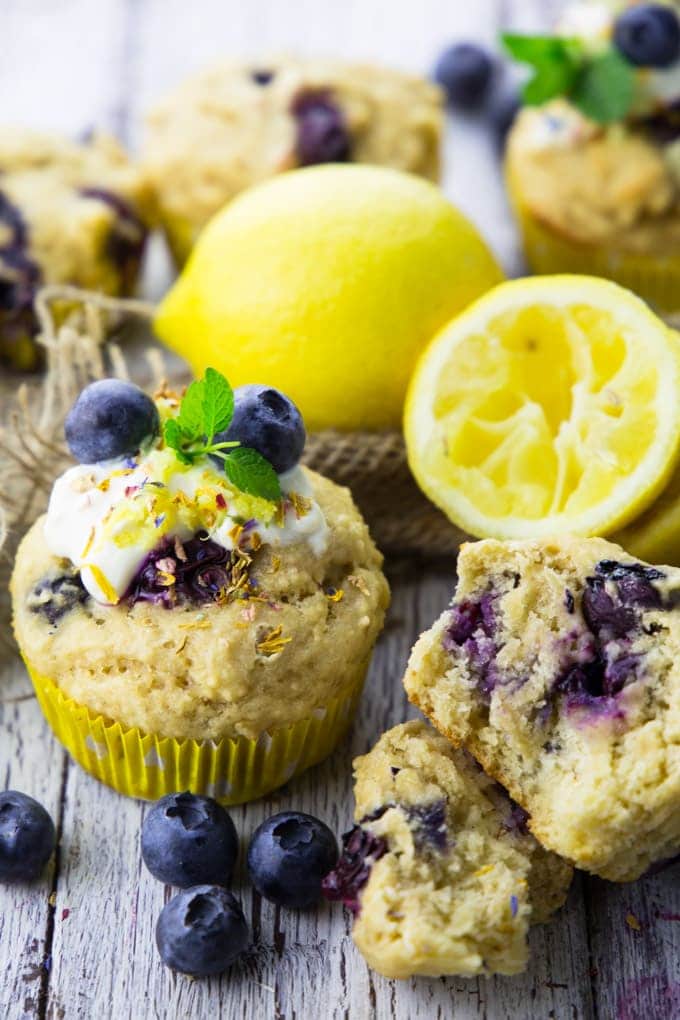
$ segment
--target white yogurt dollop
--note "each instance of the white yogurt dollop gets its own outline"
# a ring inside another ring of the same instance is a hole
[[[180,463],[171,449],[153,449],[134,459],[122,459],[101,464],[73,466],[56,480],[52,492],[43,530],[51,554],[70,560],[80,571],[83,584],[95,601],[114,605],[124,595],[147,556],[167,537],[186,541],[201,531],[228,550],[236,549],[246,533],[250,542],[256,533],[261,543],[279,546],[305,541],[314,555],[321,555],[328,545],[329,529],[321,508],[313,498],[310,484],[300,466],[279,476],[284,499],[282,512],[274,514],[272,504],[234,489],[220,470],[207,459],[188,467]],[[246,520],[249,524],[245,534],[241,527]]]

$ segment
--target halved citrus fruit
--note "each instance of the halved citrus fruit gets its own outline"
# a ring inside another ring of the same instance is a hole
[[[423,491],[459,526],[478,537],[521,538],[569,532],[586,535],[605,534],[631,520],[654,500],[669,478],[680,455],[680,340],[635,295],[613,283],[587,276],[545,276],[502,283],[468,308],[435,337],[420,359],[410,384],[405,411],[405,433],[410,466]]]

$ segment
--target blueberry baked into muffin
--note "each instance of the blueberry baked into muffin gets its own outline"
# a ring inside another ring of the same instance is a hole
[[[404,680],[408,696],[457,746],[464,746],[530,815],[529,827],[540,843],[581,867],[616,882],[636,879],[656,861],[674,856],[680,845],[680,642],[680,570],[638,562],[619,547],[604,540],[566,537],[542,542],[503,542],[489,540],[463,545],[459,558],[459,580],[452,606],[415,645]]]
[[[536,273],[583,272],[608,277],[629,287],[667,314],[680,310],[680,30],[680,3],[581,2],[568,5],[559,23],[550,56],[531,84],[532,102],[540,104],[526,107],[517,117],[507,142],[507,178],[530,266]],[[511,40],[511,50],[522,59],[531,60],[530,42]]]
[[[425,80],[392,70],[332,61],[288,57],[268,60],[260,64],[227,61],[188,80],[158,105],[148,118],[144,162],[156,190],[164,229],[177,262],[183,263],[206,221],[239,191],[278,172],[312,164],[349,161],[378,164],[412,172],[436,181],[439,177],[442,118],[440,89]]]
[[[544,921],[565,901],[572,874],[571,866],[539,846],[526,827],[526,815],[493,780],[489,779],[470,756],[456,749],[424,721],[413,721],[388,730],[368,754],[355,760],[356,825],[344,838],[343,854],[335,870],[324,881],[324,892],[329,899],[341,899],[355,915],[353,938],[369,965],[386,976],[512,974],[522,971],[527,963],[527,932],[529,924]]]
[[[18,551],[12,582],[15,633],[49,720],[74,755],[101,778],[126,792],[152,797],[187,788],[236,802],[272,788],[328,753],[349,725],[389,597],[380,557],[348,491],[298,465],[306,434],[297,408],[280,392],[264,386],[244,386],[232,393],[225,379],[209,368],[204,381],[193,383],[182,400],[166,391],[153,400],[131,383],[106,379],[86,387],[66,420],[66,436],[78,463],[56,480],[46,515],[31,528]]]
[[[152,193],[142,173],[132,165],[116,141],[98,134],[80,143],[55,136],[7,128],[0,133],[0,364],[19,369],[34,369],[40,358],[33,339],[37,326],[33,311],[33,297],[40,284],[71,284],[112,295],[126,295],[134,290],[153,207]]]

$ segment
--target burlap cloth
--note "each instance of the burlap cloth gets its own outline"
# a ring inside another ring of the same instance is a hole
[[[16,379],[4,377],[0,389],[0,632],[0,647],[12,648],[8,583],[14,554],[21,536],[46,507],[54,479],[72,462],[63,439],[63,420],[79,391],[90,381],[111,374],[153,389],[165,379],[180,386],[189,381],[187,370],[148,340],[148,327],[141,346],[125,344],[125,355],[117,339],[149,319],[154,307],[143,302],[125,301],[86,294],[72,288],[47,287],[39,294],[36,304],[41,330],[39,341],[47,350],[46,374],[17,387]],[[464,536],[419,492],[407,465],[403,437],[398,431],[379,433],[326,431],[309,435],[303,459],[306,464],[340,484],[348,486],[368,522],[375,541],[387,556],[416,556],[436,559],[455,554]],[[71,309],[67,323],[57,328],[53,307],[66,301]]]

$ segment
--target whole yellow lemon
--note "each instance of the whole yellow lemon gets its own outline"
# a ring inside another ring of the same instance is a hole
[[[287,393],[300,407],[309,430],[399,428],[407,384],[417,356],[434,334],[456,313],[503,278],[497,263],[473,226],[434,185],[404,172],[362,165],[327,165],[292,171],[251,188],[222,209],[205,228],[184,271],[160,305],[154,322],[157,335],[187,360],[197,376],[209,365],[226,374],[233,386],[254,382],[272,384]]]

